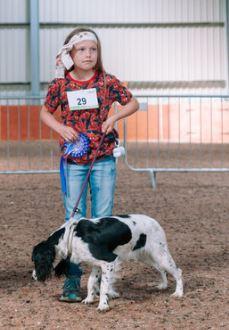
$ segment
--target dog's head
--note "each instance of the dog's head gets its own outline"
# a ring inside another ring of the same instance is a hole
[[[58,245],[60,239],[63,235],[65,230],[64,228],[61,228],[50,236],[47,241],[43,241],[35,246],[33,249],[32,256],[32,261],[34,262],[35,268],[32,275],[34,279],[40,281],[45,281],[49,276],[50,278],[51,274],[53,268],[53,264],[55,260],[56,255],[56,251],[55,246]]]
[[[53,263],[55,259],[55,246],[48,243],[48,241],[43,241],[37,245],[33,248],[32,257],[32,261],[34,262],[35,268],[35,272],[33,272],[33,278],[38,280],[39,281],[44,281],[51,275],[52,267]]]

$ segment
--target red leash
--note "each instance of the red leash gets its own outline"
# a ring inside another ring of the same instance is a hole
[[[85,189],[89,179],[94,163],[95,162],[100,148],[103,142],[106,135],[106,133],[103,133],[99,144],[94,157],[92,161],[86,177],[84,181],[79,195],[74,208],[71,214],[71,218],[73,218],[75,214],[79,212],[78,206],[83,193]]]

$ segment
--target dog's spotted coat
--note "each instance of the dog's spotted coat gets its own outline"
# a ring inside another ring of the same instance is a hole
[[[160,272],[162,280],[158,286],[159,290],[167,288],[167,279],[166,272],[172,275],[176,282],[176,288],[173,296],[180,297],[183,295],[183,290],[182,271],[176,265],[170,253],[168,248],[165,234],[162,228],[156,220],[144,215],[131,214],[91,219],[70,220],[55,232],[51,234],[47,241],[43,241],[33,248],[32,259],[35,264],[35,269],[33,273],[33,277],[39,280],[44,281],[51,273],[55,259],[58,256],[65,260],[68,258],[72,262],[77,264],[81,262],[86,262],[92,264],[93,268],[88,281],[88,294],[86,298],[83,302],[87,304],[93,303],[98,292],[100,292],[100,296],[98,308],[101,312],[109,309],[108,298],[115,298],[119,296],[117,292],[113,289],[113,283],[115,279],[115,273],[120,263],[127,260],[138,260],[148,265],[153,266]],[[65,264],[62,260],[57,269],[58,274],[64,271]]]

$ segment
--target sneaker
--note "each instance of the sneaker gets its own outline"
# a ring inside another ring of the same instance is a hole
[[[82,300],[81,296],[79,295],[80,287],[80,278],[75,276],[70,276],[68,277],[67,277],[64,283],[63,290],[63,294],[60,296],[59,301],[64,302],[74,303],[77,302],[81,302]]]

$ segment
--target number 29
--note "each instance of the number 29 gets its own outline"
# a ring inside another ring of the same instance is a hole
[[[77,103],[79,106],[84,105],[86,105],[87,101],[86,98],[82,97],[84,98],[77,98]]]

